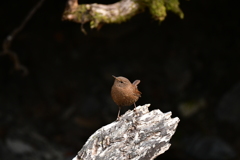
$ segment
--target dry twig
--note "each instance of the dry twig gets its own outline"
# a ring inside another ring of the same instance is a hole
[[[3,50],[0,54],[1,55],[9,55],[14,64],[14,68],[15,70],[19,70],[23,71],[23,75],[27,75],[28,73],[28,69],[20,63],[19,59],[16,53],[10,49],[12,42],[18,33],[24,28],[26,24],[31,18],[37,10],[42,4],[45,0],[40,0],[29,13],[18,27],[13,30],[6,38],[3,43],[2,48],[3,46]]]

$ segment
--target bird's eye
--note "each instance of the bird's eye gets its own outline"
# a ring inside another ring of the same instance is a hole
[[[120,83],[123,83],[123,81],[120,81]]]

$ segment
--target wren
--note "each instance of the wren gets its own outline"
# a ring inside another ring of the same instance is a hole
[[[114,102],[118,105],[119,109],[118,113],[117,120],[119,120],[121,107],[128,106],[130,106],[134,104],[135,109],[136,107],[135,102],[141,97],[141,93],[138,89],[137,86],[140,82],[140,80],[136,80],[132,83],[126,78],[121,76],[117,77],[113,76],[115,79],[114,83],[111,89],[111,96]]]

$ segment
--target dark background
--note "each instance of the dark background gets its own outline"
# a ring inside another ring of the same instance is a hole
[[[236,160],[240,159],[239,151],[240,147],[240,61],[240,11],[236,1],[220,0],[202,0],[180,1],[185,17],[182,21],[177,15],[169,12],[166,20],[161,23],[155,21],[147,11],[136,16],[127,22],[120,24],[105,25],[99,30],[90,30],[88,24],[84,25],[89,35],[85,36],[80,29],[80,24],[60,20],[67,0],[54,0],[45,2],[14,40],[11,49],[16,52],[21,62],[29,71],[28,76],[22,76],[21,71],[13,71],[13,61],[6,55],[0,57],[0,160],[6,160],[17,159],[22,160],[29,159],[42,160],[59,159],[68,160],[74,157],[91,134],[102,126],[112,122],[116,119],[118,108],[111,100],[110,91],[113,81],[112,75],[128,77],[132,82],[136,79],[140,79],[139,89],[143,94],[137,105],[151,103],[150,110],[159,109],[164,112],[172,111],[173,117],[179,117],[181,121],[171,141],[172,145],[169,150],[158,158],[168,160]],[[20,1],[14,0],[1,2],[0,9],[0,36],[1,42],[20,24],[38,0],[28,0]],[[80,3],[102,2],[85,0]],[[126,107],[122,112],[133,107]],[[104,1],[110,3],[115,1]]]

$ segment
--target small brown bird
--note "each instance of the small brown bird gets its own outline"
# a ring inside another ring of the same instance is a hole
[[[135,102],[141,97],[141,93],[138,89],[137,86],[140,82],[140,80],[136,80],[132,83],[126,78],[121,76],[117,77],[113,76],[115,79],[114,83],[111,90],[111,95],[113,100],[119,107],[118,115],[117,120],[119,119],[119,118],[121,107],[128,106],[130,106],[134,104],[135,109],[136,107]]]

